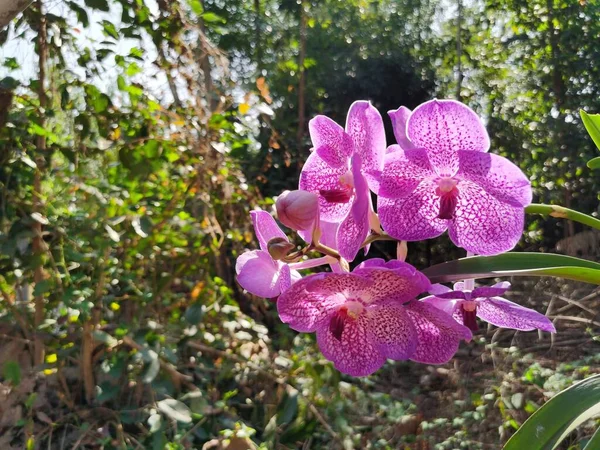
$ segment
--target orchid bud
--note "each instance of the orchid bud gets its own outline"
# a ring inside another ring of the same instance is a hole
[[[289,252],[295,248],[294,244],[291,243],[284,238],[280,237],[276,237],[271,239],[267,244],[269,254],[273,260],[280,260],[286,256],[287,256]]]
[[[299,190],[293,191],[284,191],[278,198],[276,202],[276,207],[279,220],[288,227],[295,230],[309,230],[318,218],[319,211],[318,198],[316,194],[307,191]]]

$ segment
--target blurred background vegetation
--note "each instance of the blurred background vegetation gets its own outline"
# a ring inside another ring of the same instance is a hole
[[[495,152],[511,158],[531,177],[537,199],[598,215],[598,180],[584,164],[598,153],[579,120],[578,108],[600,113],[600,2],[593,0],[420,1],[414,0],[39,0],[0,32],[0,432],[0,448],[212,449],[497,448],[551,395],[597,369],[600,290],[574,283],[532,279],[516,283],[512,298],[555,318],[559,332],[555,338],[489,328],[463,347],[452,364],[437,368],[396,362],[365,380],[343,377],[319,354],[311,335],[298,335],[279,323],[272,301],[247,296],[235,282],[234,260],[245,247],[256,248],[248,213],[256,206],[271,210],[275,194],[294,188],[310,147],[306,122],[320,112],[341,123],[351,102],[367,98],[383,113],[404,104],[411,108],[432,97],[460,99],[485,118]],[[530,251],[559,252],[595,259],[600,255],[600,236],[566,221],[530,219],[521,247]],[[409,245],[409,261],[421,268],[464,254],[442,239]],[[580,448],[591,433],[593,423],[575,433],[563,448]],[[372,253],[390,257],[394,250],[378,242]],[[390,144],[392,125],[385,119]]]

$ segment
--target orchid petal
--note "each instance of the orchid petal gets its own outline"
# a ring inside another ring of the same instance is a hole
[[[353,195],[347,203],[336,203],[327,201],[323,196],[318,194],[320,190],[333,190],[342,188],[340,179],[349,169],[345,166],[334,168],[329,165],[315,152],[311,153],[302,169],[300,176],[299,188],[311,192],[313,192],[319,195],[320,216],[322,220],[327,221],[334,222],[342,220],[346,217],[352,205]]]
[[[351,106],[348,112],[346,126],[346,132],[351,138],[354,144],[354,152],[362,157],[363,171],[371,173],[375,171],[381,171],[383,168],[383,159],[386,149],[386,143],[385,132],[382,118],[378,110],[371,105],[369,101],[356,101]]]
[[[483,320],[499,327],[527,331],[538,329],[553,333],[557,332],[554,325],[545,315],[502,298],[498,297],[481,300],[477,301],[477,316]]]
[[[393,131],[397,142],[402,149],[406,150],[415,148],[414,144],[407,138],[406,127],[408,119],[412,113],[410,109],[409,109],[404,106],[402,106],[396,110],[391,110],[387,112],[392,122]],[[396,150],[387,149],[388,152]]]
[[[447,229],[448,220],[438,219],[440,203],[440,197],[435,194],[437,186],[433,181],[423,180],[412,193],[402,198],[394,199],[378,198],[378,213],[382,226],[389,235],[399,240],[416,241],[433,238],[442,234]]]
[[[398,360],[406,360],[414,353],[417,347],[417,334],[410,317],[403,306],[399,305],[391,305],[379,306],[369,307],[366,312],[366,324],[368,335],[368,339],[376,348],[380,352],[387,358]]]
[[[379,179],[378,195],[388,198],[400,198],[405,197],[413,193],[422,180],[430,178],[436,178],[436,174],[430,164],[426,150],[421,149],[403,150],[399,150],[386,154],[384,169]]]
[[[321,351],[326,358],[334,363],[336,369],[351,376],[363,376],[370,375],[381,367],[387,359],[369,340],[366,323],[366,317],[362,314],[358,320],[348,320],[345,324],[342,334],[339,341],[333,334],[329,326],[322,326],[317,329],[317,342]]]
[[[355,268],[353,274],[370,280],[374,283],[365,289],[369,295],[362,298],[363,302],[386,304],[392,302],[404,303],[413,299],[422,292],[426,291],[431,287],[428,278],[409,264],[396,260],[382,263],[382,259],[370,259]]]
[[[429,364],[443,364],[449,361],[453,357],[457,350],[462,339],[469,340],[473,337],[469,329],[455,321],[452,317],[441,310],[430,304],[418,301],[414,301],[405,306],[412,319],[418,334],[418,346],[415,352],[410,359],[414,361]]]
[[[331,296],[318,291],[307,291],[306,288],[311,282],[322,277],[322,274],[315,274],[304,278],[294,284],[278,298],[277,305],[278,313],[282,322],[288,323],[291,328],[297,331],[304,332],[312,332],[316,331],[318,327],[323,325],[328,326],[330,315],[334,312],[335,308],[345,301],[344,297],[335,295]]]
[[[490,287],[479,287],[474,289],[472,293],[472,299],[481,298],[495,297],[503,295],[510,287],[510,283],[506,283],[509,285],[507,287],[494,285]]]
[[[477,185],[471,182],[463,180],[458,185],[459,194],[454,219],[449,222],[449,236],[454,244],[476,254],[485,255],[493,255],[508,251],[515,247],[522,234],[524,225],[524,209],[520,206],[513,206],[500,201]]]
[[[309,131],[312,143],[317,154],[329,165],[335,168],[347,165],[347,161],[353,152],[353,143],[351,138],[344,130],[344,128],[326,116],[318,115],[309,121]]]
[[[489,149],[490,142],[487,132],[480,119],[470,108],[459,102],[451,100],[432,100],[418,106],[409,117],[407,124],[407,136],[414,145],[420,148],[426,148],[431,163],[439,176],[452,176],[456,174],[459,168],[458,151],[463,150],[485,152]]]
[[[352,170],[354,182],[355,196],[352,207],[350,212],[341,224],[337,232],[337,244],[340,255],[349,261],[353,260],[358,252],[362,244],[368,235],[370,230],[368,215],[369,213],[369,204],[370,196],[367,184],[361,173],[361,162],[360,155],[355,155],[352,159]]]
[[[350,297],[358,297],[364,294],[370,290],[374,284],[372,281],[364,277],[349,273],[341,273],[337,274],[331,273],[323,273],[318,277],[313,275],[309,283],[305,285],[306,291],[310,293],[317,292],[324,296],[338,296],[343,298]]]
[[[446,313],[452,316],[454,313],[458,303],[460,303],[454,299],[445,299],[435,296],[437,295],[431,295],[420,300],[423,302],[432,305]]]
[[[488,193],[500,201],[515,206],[528,206],[532,200],[532,191],[530,182],[521,169],[507,159],[495,154],[467,151],[458,151],[460,169],[455,177],[471,181],[482,188]]]
[[[452,289],[442,284],[433,284],[429,290],[428,292],[433,295],[441,294],[444,293],[452,291]]]
[[[253,294],[265,298],[273,298],[281,295],[280,277],[284,264],[273,260],[267,251],[256,250],[243,253],[238,258],[236,264],[237,281],[244,289]],[[285,279],[283,283],[285,286]]]
[[[272,216],[268,212],[260,210],[252,211],[250,213],[255,233],[258,239],[261,250],[268,251],[268,242],[274,238],[282,238],[288,241],[287,237],[279,227]]]

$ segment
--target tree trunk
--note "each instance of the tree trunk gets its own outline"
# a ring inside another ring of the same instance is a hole
[[[25,9],[31,4],[32,0],[0,0],[0,28],[2,28],[8,24],[9,24],[12,19]]]
[[[457,9],[457,20],[456,41],[457,63],[456,100],[461,102],[461,94],[463,77],[462,66],[462,38],[461,33],[462,23],[463,5],[462,0],[458,0]]]
[[[296,151],[300,153],[302,150],[303,139],[305,131],[305,124],[306,120],[305,113],[305,95],[306,75],[304,66],[306,55],[307,22],[306,12],[304,6],[304,2],[302,2],[300,6],[300,44],[298,62],[299,77],[298,94],[298,126],[296,140]]]
[[[262,37],[261,28],[261,7],[260,0],[254,0],[255,18],[255,48],[256,52],[255,56],[256,58],[258,78],[262,75],[262,52],[261,35]]]
[[[38,66],[39,74],[38,93],[40,109],[39,125],[45,128],[45,121],[47,102],[45,79],[46,75],[46,65],[48,56],[47,37],[47,27],[46,18],[43,11],[43,0],[35,0],[40,17],[37,41],[38,51]],[[37,167],[35,171],[33,185],[33,212],[44,216],[42,193],[42,180],[45,163],[46,140],[45,136],[38,136],[36,140],[37,153],[36,162]],[[33,317],[36,328],[36,336],[34,340],[34,365],[41,365],[44,361],[44,344],[38,334],[38,328],[43,322],[45,315],[45,308],[44,295],[42,294],[34,297],[35,312]],[[42,257],[44,250],[44,246],[42,234],[42,222],[35,220],[33,226],[33,239],[32,244],[33,252],[38,259],[34,272],[34,281],[36,285],[45,279]]]

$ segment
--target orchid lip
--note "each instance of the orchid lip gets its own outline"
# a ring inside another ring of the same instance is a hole
[[[478,325],[476,319],[476,315],[477,307],[476,302],[472,301],[466,301],[461,303],[460,308],[461,316],[462,314],[463,324],[472,331],[474,332],[478,331]]]
[[[331,317],[329,325],[329,329],[336,340],[340,341],[346,324],[350,320],[357,320],[364,309],[363,305],[359,302],[355,301],[350,301],[336,311]]]
[[[353,193],[353,189],[348,187],[344,187],[346,188],[339,189],[323,190],[319,190],[319,194],[326,200],[331,203],[345,203],[349,202],[352,197]]]
[[[438,182],[438,186],[436,189],[436,195],[440,196],[440,205],[438,217],[440,219],[450,220],[454,219],[454,215],[458,200],[458,196],[457,181],[450,177],[443,177]]]

